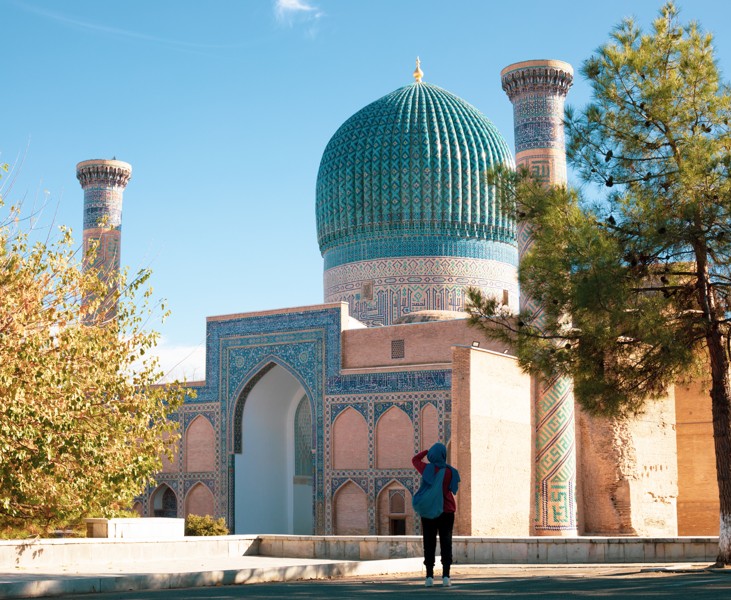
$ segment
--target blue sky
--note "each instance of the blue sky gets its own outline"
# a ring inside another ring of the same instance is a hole
[[[604,2],[455,0],[266,0],[193,2],[188,0],[127,0],[123,2],[0,0],[2,76],[0,161],[14,165],[14,185],[4,193],[7,202],[46,203],[41,225],[66,224],[80,241],[83,194],[74,174],[77,161],[114,157],[132,163],[133,175],[124,199],[122,262],[131,268],[152,267],[154,294],[166,299],[173,313],[165,323],[154,325],[164,336],[160,351],[167,369],[183,360],[174,373],[202,380],[206,316],[322,303],[322,263],[315,232],[315,184],[320,158],[329,138],[346,119],[368,103],[412,81],[415,57],[420,55],[425,80],[455,93],[486,113],[513,147],[512,108],[500,86],[499,71],[510,63],[533,58],[557,58],[579,67],[623,17],[634,16],[647,27],[662,3],[646,0]],[[679,4],[683,21],[697,20],[716,36],[717,55],[722,72],[731,74],[731,4],[721,0],[687,0]],[[578,76],[568,102],[579,107],[589,100],[587,84]]]

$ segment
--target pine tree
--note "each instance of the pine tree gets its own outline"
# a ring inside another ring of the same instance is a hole
[[[520,291],[542,302],[540,314],[509,315],[502,306],[475,290],[470,290],[472,321],[491,335],[511,340],[526,371],[547,376],[559,373],[574,377],[576,399],[591,413],[624,417],[639,412],[646,401],[665,395],[669,386],[709,372],[720,505],[719,564],[731,564],[731,405],[729,304],[731,285],[731,91],[722,81],[714,58],[713,39],[695,23],[681,24],[674,4],[667,3],[647,34],[632,20],[624,20],[580,70],[593,87],[593,100],[582,110],[566,109],[567,160],[592,194],[562,187],[546,188],[522,173],[492,173],[514,201],[516,220],[526,220],[535,230],[535,243],[520,265]]]

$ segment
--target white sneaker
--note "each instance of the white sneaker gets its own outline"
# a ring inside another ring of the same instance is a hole
[[[450,577],[443,577],[442,582],[443,586],[449,587],[451,584]]]
[[[433,578],[431,577],[427,577],[425,581],[425,586],[428,587],[432,587],[433,585]]]

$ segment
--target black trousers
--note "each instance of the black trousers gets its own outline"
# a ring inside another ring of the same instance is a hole
[[[438,517],[433,519],[423,518],[421,519],[426,572],[426,577],[433,577],[434,573],[436,542],[437,532],[439,536],[441,554],[442,572],[443,577],[449,577],[452,560],[452,536],[455,514],[448,512],[444,512]]]

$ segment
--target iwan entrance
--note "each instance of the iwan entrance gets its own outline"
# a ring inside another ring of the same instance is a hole
[[[257,534],[261,533],[306,535],[313,533],[313,439],[311,403],[301,383],[285,368],[277,364],[270,364],[261,371],[266,371],[251,388],[244,391],[238,401],[244,403],[242,421],[233,425],[241,427],[241,453],[234,456],[234,533],[239,534]]]

